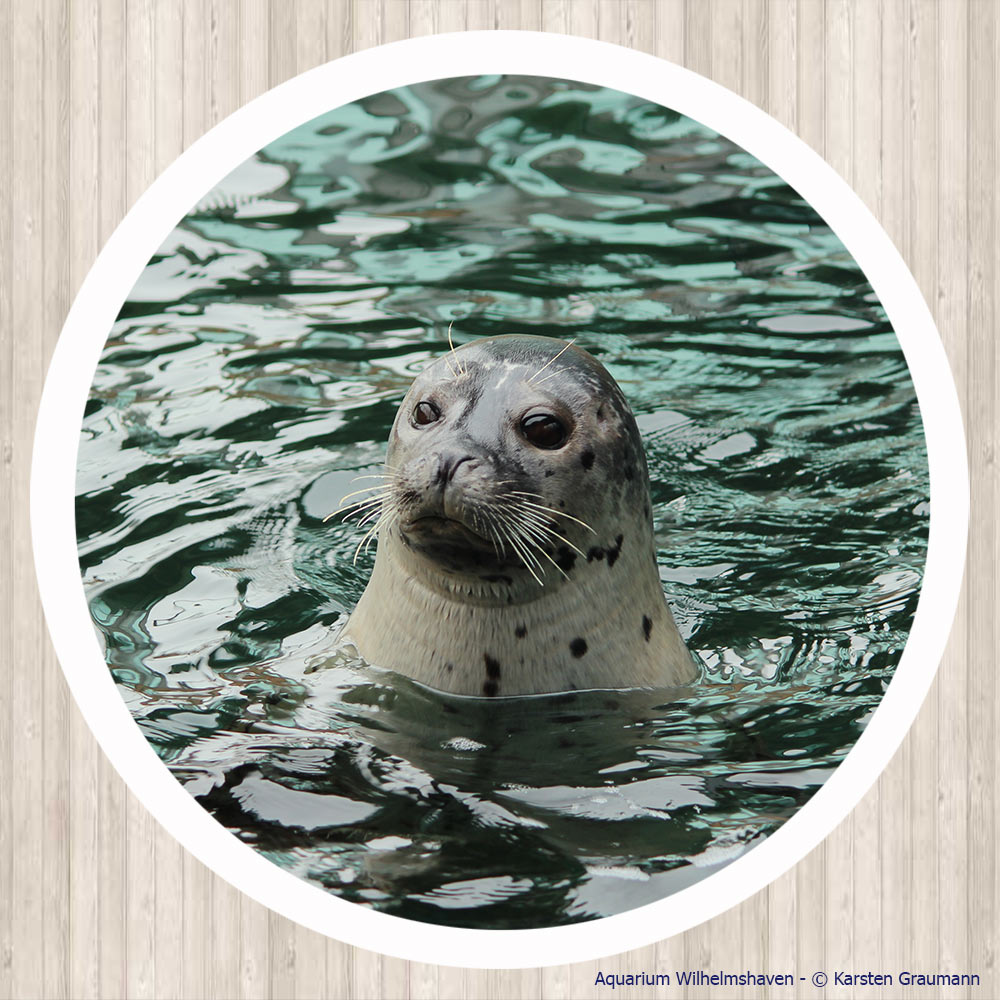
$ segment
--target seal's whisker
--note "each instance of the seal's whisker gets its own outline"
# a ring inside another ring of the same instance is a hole
[[[527,501],[520,501],[527,507],[548,513],[554,516],[561,516],[582,526],[592,533],[596,535],[596,531],[586,522],[564,512],[544,505],[534,504]]]
[[[343,509],[360,504],[365,504],[376,501],[395,494],[395,485],[386,485],[376,488],[378,492],[368,491],[357,491],[360,492],[367,492],[369,495],[344,503],[350,498],[350,494],[341,499],[339,509]]]
[[[509,544],[509,537],[502,523],[504,519],[504,512],[496,508],[485,510],[486,526],[494,542],[495,547],[500,546],[497,550],[498,557],[502,557],[506,552],[508,546],[504,540],[506,537]]]
[[[373,528],[368,534],[364,543],[364,553],[367,554],[371,544],[375,539],[383,523],[380,518],[373,527]]]
[[[551,378],[565,373],[568,369],[557,369],[539,379],[532,380],[532,384],[537,385]]]
[[[550,513],[556,516],[560,516],[579,524],[591,532],[596,535],[596,531],[588,524],[580,519],[554,508],[533,501],[528,499],[524,499],[517,501],[532,508]],[[510,497],[534,497],[538,494],[524,493],[520,491],[513,491],[505,496]]]
[[[369,522],[372,517],[380,516],[382,510],[381,505],[364,510],[361,509],[352,511],[343,518],[345,523],[351,520],[357,516],[359,518],[354,527],[360,527]]]
[[[513,522],[509,521],[504,513],[503,519],[498,526],[510,544],[512,549],[539,586],[544,586],[544,582],[534,570],[542,570],[540,562],[534,556],[523,540],[517,536]]]
[[[495,524],[491,518],[489,511],[478,511],[472,510],[470,513],[476,530],[482,535],[489,538],[493,545],[495,551],[498,558],[502,556],[503,545],[497,533]]]
[[[376,508],[367,512],[358,520],[357,525],[359,528],[370,522],[374,519],[381,518],[383,514],[382,508]]]
[[[555,568],[563,577],[564,579],[568,580],[569,578],[568,574],[556,562],[543,548],[538,548],[541,553]]]
[[[549,523],[549,518],[543,516],[542,512],[538,511],[519,500],[511,500],[510,505],[512,510],[515,510],[522,522],[536,531],[552,535],[557,535],[555,527]]]
[[[501,543],[504,550],[509,546],[512,553],[526,568],[530,569],[523,553],[518,549],[511,536],[510,528],[504,524],[499,524],[497,530],[501,537]]]
[[[352,561],[352,565],[356,565],[359,556],[363,547],[377,532],[380,522],[377,522],[365,535],[358,544]]]
[[[351,518],[357,514],[365,512],[372,509],[379,509],[389,497],[375,497],[368,500],[355,503],[339,509],[333,513],[342,513],[345,520]]]
[[[537,533],[528,536],[536,548],[548,556],[548,551],[543,543],[549,542],[549,538],[543,535]],[[582,556],[585,554],[561,536],[555,535],[554,537],[559,541],[564,543],[568,547],[572,549],[576,554]]]
[[[508,496],[516,496],[535,503],[545,500],[545,497],[541,494],[533,492],[520,490],[509,491]]]
[[[352,485],[361,478],[386,480],[386,481],[375,483],[345,494],[345,496],[352,496],[367,491],[390,487],[393,483],[395,476],[373,476],[355,477],[351,482]]]
[[[536,571],[536,568],[540,570],[542,566],[536,560],[530,559],[530,552],[517,546],[513,539],[511,541],[512,546],[519,555],[523,564],[538,585],[544,587],[544,582]]]
[[[503,544],[492,521],[487,517],[483,526],[483,530],[487,532],[492,543],[498,560],[502,558],[504,550]],[[479,522],[476,520],[477,527]]]
[[[351,483],[365,479],[382,478],[384,479],[391,478],[402,470],[399,466],[389,464],[388,461],[383,461],[382,468],[386,471],[378,473],[368,473],[362,474],[352,477]]]
[[[522,516],[525,520],[536,533],[535,537],[545,539],[547,536],[552,537],[563,543],[579,555],[584,556],[584,552],[568,539],[545,523],[537,520],[527,521],[530,515],[529,512],[521,511]]]
[[[384,481],[349,492],[340,498],[337,508],[321,520],[324,524],[338,514],[344,513],[344,521],[349,519],[370,506],[378,507],[391,498],[398,487],[399,473],[398,468],[385,463],[386,472],[375,474],[365,474],[353,477],[352,482],[365,479],[376,479]],[[351,497],[363,496],[360,500],[351,501]]]
[[[372,541],[380,530],[385,526],[393,515],[398,512],[399,504],[396,502],[388,505],[381,513],[373,525],[366,533],[358,544],[351,565],[355,565],[363,547],[366,553]]]
[[[349,496],[342,498],[337,509],[345,509],[356,505],[374,502],[392,495],[395,493],[395,488],[390,486],[379,487],[377,492],[369,492],[369,494],[353,500]]]
[[[342,502],[340,506],[322,519],[324,523],[338,514],[344,514],[344,519],[346,520],[369,507],[380,507],[392,494],[392,490],[387,490],[383,493],[346,504]]]
[[[523,549],[530,555],[533,564],[536,568],[545,571],[538,556],[539,554],[548,558],[548,555],[540,542],[526,527],[522,521],[515,522],[511,521],[511,527],[512,533]]]
[[[521,560],[527,566],[529,562],[533,563],[537,566],[537,561],[530,555],[530,551],[519,537],[517,525],[504,516],[499,522],[498,526],[504,537],[510,545],[513,551]]]
[[[322,523],[326,523],[332,518],[340,514],[344,514],[344,520],[347,520],[360,510],[365,509],[362,502],[357,504],[350,504],[346,506],[337,508],[322,518]],[[382,498],[377,498],[379,503],[381,503]]]
[[[343,505],[343,502],[351,497],[366,493],[371,493],[378,490],[388,490],[392,488],[392,484],[375,484],[377,485],[370,486],[354,491],[348,493],[341,497],[339,503]]]
[[[442,356],[442,357],[453,379],[458,379],[458,374],[452,364],[451,361],[450,355],[446,354]],[[451,349],[451,354],[454,354],[454,349],[451,338],[451,324],[449,324],[447,335]]]
[[[503,521],[513,530],[518,537],[532,544],[537,544],[534,540],[538,535],[537,515],[532,511],[517,506],[517,502],[513,502],[498,512]]]
[[[536,378],[550,365],[555,361],[567,350],[573,345],[575,338],[567,342],[565,346],[554,356],[547,361],[536,373],[527,380],[528,383],[533,383]]]
[[[540,542],[537,537],[522,530],[519,536],[529,548],[530,551],[539,553],[543,557],[566,579],[569,579],[568,575],[543,546]],[[537,557],[534,562],[540,567]]]
[[[569,579],[568,575],[554,559],[541,543],[546,537],[539,533],[535,525],[527,524],[523,521],[517,525],[519,532],[519,536],[532,551],[536,551],[555,567],[555,568],[565,579]]]
[[[459,374],[463,376],[467,374],[467,368],[463,368],[460,360],[457,355],[452,337],[452,328],[454,324],[454,320],[452,320],[448,327],[448,339],[451,350],[451,354],[455,361]],[[449,361],[449,369],[451,369],[451,365]],[[456,377],[453,370],[453,377]]]
[[[468,509],[468,515],[472,522],[472,527],[478,534],[483,535],[484,530],[484,526],[478,512],[474,509]]]

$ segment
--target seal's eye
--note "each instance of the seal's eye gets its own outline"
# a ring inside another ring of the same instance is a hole
[[[413,422],[417,425],[426,425],[434,422],[439,419],[440,413],[439,408],[429,401],[420,401],[415,407],[413,411]]]
[[[551,450],[561,448],[568,438],[568,432],[563,422],[553,415],[545,413],[537,413],[526,416],[521,422],[521,430],[525,438],[532,444],[540,449]]]

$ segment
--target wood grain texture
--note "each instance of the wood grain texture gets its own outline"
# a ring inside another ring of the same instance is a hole
[[[3,673],[0,677],[0,997],[583,997],[609,994],[594,988],[595,969],[624,972],[685,967],[810,972],[817,969],[972,971],[983,977],[978,990],[828,990],[830,996],[1000,996],[1000,879],[996,848],[1000,810],[1000,692],[997,681],[997,327],[1000,322],[1000,235],[997,220],[1000,5],[989,0],[486,0],[12,0],[0,5],[0,202],[0,501],[11,514],[0,529]],[[35,414],[47,363],[72,298],[113,227],[157,174],[213,124],[271,86],[329,59],[384,42],[433,32],[516,27],[601,38],[675,60],[747,97],[803,137],[851,183],[900,248],[937,319],[962,402],[971,461],[973,520],[966,585],[939,678],[907,740],[881,779],[847,820],[798,866],[747,902],[682,936],[611,959],[543,970],[465,970],[402,962],[327,939],[264,910],[197,863],[152,821],[105,760],[69,697],[45,632],[34,583],[27,520],[27,486]],[[819,996],[808,983],[770,996]],[[714,997],[766,995],[764,991],[719,990]],[[633,995],[688,996],[678,988]]]

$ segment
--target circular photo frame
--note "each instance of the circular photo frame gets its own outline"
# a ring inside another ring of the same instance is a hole
[[[968,479],[960,412],[945,353],[921,294],[890,240],[856,195],[815,153],[771,117],[718,85],[668,62],[606,43],[534,32],[473,32],[412,39],[346,57],[295,78],[253,101],[198,140],[140,198],[103,249],[72,307],[53,358],[42,398],[33,457],[31,511],[37,573],[50,632],[70,687],[92,731],[129,787],[164,827],[205,864],[254,899],[301,924],[346,942],[402,958],[450,965],[507,968],[560,964],[625,951],[679,933],[737,904],[782,874],[822,840],[863,796],[899,745],[926,695],[947,640],[962,578],[968,517]],[[666,107],[715,131],[778,174],[829,226],[869,281],[897,336],[920,404],[930,481],[931,505],[924,574],[912,626],[891,682],[850,752],[806,803],[773,833],[712,874],[662,899],[586,922],[519,930],[478,929],[422,923],[354,904],[276,865],[226,829],[178,782],[148,743],[119,693],[96,635],[79,568],[75,500],[79,434],[93,376],[119,310],[177,221],[238,166],[298,125],[371,95],[446,77],[483,77],[491,74],[554,78],[612,89]]]

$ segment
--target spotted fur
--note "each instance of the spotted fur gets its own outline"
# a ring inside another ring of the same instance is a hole
[[[371,581],[342,633],[367,659],[445,691],[491,697],[595,687],[673,686],[695,678],[694,662],[677,632],[658,578],[650,517],[648,475],[637,426],[620,388],[597,360],[579,348],[551,338],[514,336],[476,340],[437,360],[418,376],[400,407],[390,437],[384,484],[358,503],[368,545],[377,536],[377,555]],[[552,449],[532,445],[520,422],[533,413],[549,414],[565,428],[565,439]],[[418,424],[414,408],[428,402],[433,419]],[[648,609],[635,629],[636,607]]]

